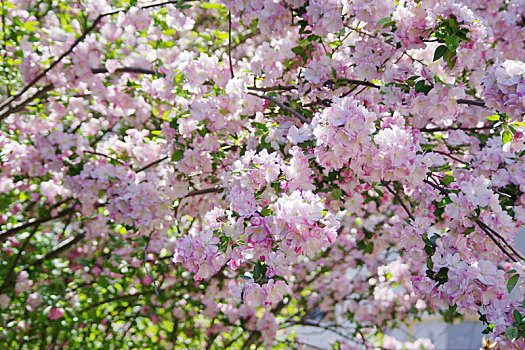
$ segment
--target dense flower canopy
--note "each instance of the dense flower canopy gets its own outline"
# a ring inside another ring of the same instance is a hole
[[[477,318],[486,325],[486,337],[503,349],[525,347],[525,261],[513,244],[525,221],[525,0],[355,0],[240,0],[147,2],[132,0],[7,0],[1,2],[0,141],[0,347],[5,348],[152,348],[202,349],[303,348],[308,341],[295,335],[296,326],[318,327],[338,338],[324,349],[434,349],[431,340],[400,341],[390,332],[434,313],[449,321]]]

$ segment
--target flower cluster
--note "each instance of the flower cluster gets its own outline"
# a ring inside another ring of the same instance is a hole
[[[483,92],[486,104],[491,107],[503,113],[507,113],[513,119],[521,121],[525,114],[525,63],[517,60],[507,60],[502,63],[492,67],[486,77],[483,78]]]

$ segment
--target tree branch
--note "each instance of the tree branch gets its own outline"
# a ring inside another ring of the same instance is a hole
[[[470,163],[459,159],[452,155],[448,153],[442,151],[434,150],[430,150],[430,152],[441,154],[446,156],[456,161],[465,165],[469,165]]]
[[[165,156],[161,158],[152,162],[141,168],[137,170],[136,169],[136,173],[139,173],[146,170],[151,167],[156,165],[160,163],[168,158],[168,156]]]
[[[84,153],[100,156],[107,158],[113,161],[117,162],[121,164],[124,164],[124,162],[118,159],[112,157],[108,155],[102,153],[90,151],[89,150],[85,150]]]
[[[33,229],[31,233],[29,235],[25,240],[22,246],[21,246],[17,255],[13,261],[5,278],[4,281],[0,287],[0,293],[1,295],[5,288],[9,285],[15,271],[15,267],[17,266],[18,262],[30,241],[36,233],[38,229],[39,225],[36,225]]]
[[[397,192],[396,192],[390,187],[388,182],[383,180],[381,182],[387,189],[395,198],[398,202],[403,208],[408,215],[411,220],[414,221],[415,221],[415,219],[404,202],[398,194]]]
[[[30,266],[37,266],[41,265],[45,261],[47,261],[55,258],[62,252],[68,249],[75,244],[80,241],[86,236],[82,233],[77,235],[71,236],[66,239],[58,244],[55,248],[46,254],[46,255],[23,267],[23,270],[27,270]]]
[[[457,102],[459,104],[471,105],[476,106],[485,107],[485,101],[481,100],[474,100],[462,99],[458,99]]]
[[[83,42],[90,33],[96,28],[103,18],[122,12],[127,12],[131,7],[126,8],[122,8],[114,10],[98,15],[93,22],[74,42],[71,46],[54,61],[43,71],[40,73],[17,93],[0,104],[0,109],[2,109],[10,104],[22,96],[26,92],[43,78],[67,56],[72,53],[76,46]],[[148,4],[140,5],[139,8],[146,9],[169,4],[177,4],[181,1],[171,0],[173,1],[166,1]]]
[[[489,130],[493,128],[493,126],[487,125],[488,126],[476,127],[463,127],[459,126],[457,127],[437,127],[427,128],[427,127],[417,129],[423,132],[437,132],[444,131],[457,130],[472,131],[485,130]]]
[[[222,188],[220,187],[212,187],[214,188],[209,188],[198,190],[194,190],[185,195],[184,198],[186,198],[199,195],[210,193],[216,193],[222,190]]]
[[[502,252],[514,262],[518,261],[508,252],[506,248],[501,245],[501,244],[494,236],[498,237],[520,260],[525,260],[525,258],[518,253],[500,234],[491,228],[479,219],[475,219],[474,221],[487,235],[498,247]],[[441,193],[445,195],[449,194],[448,190],[427,180],[423,180],[423,182],[428,184]]]
[[[502,252],[514,262],[515,262],[519,261],[513,257],[496,239],[486,227],[479,219],[474,220],[478,225],[487,235],[498,247]]]
[[[287,106],[282,102],[270,96],[266,95],[260,95],[255,93],[249,92],[248,93],[248,94],[267,100],[273,103],[282,109],[286,110],[287,111],[296,117],[301,121],[304,123],[308,123],[308,120],[298,112],[295,110]]]
[[[55,87],[51,84],[48,84],[31,96],[19,104],[15,106],[9,108],[3,112],[0,116],[0,121],[4,119],[11,114],[14,113],[18,112],[22,110],[31,102],[39,98],[46,93],[52,90]]]
[[[15,233],[30,227],[37,225],[37,226],[42,224],[62,217],[70,214],[75,211],[74,207],[70,207],[60,212],[55,216],[48,216],[37,219],[27,221],[26,223],[19,225],[7,230],[0,233],[0,240],[5,238]]]
[[[158,72],[154,70],[145,68],[137,67],[120,67],[115,70],[115,72],[122,73],[135,73],[139,74],[156,75],[158,74]],[[96,68],[92,68],[91,70],[93,74],[97,74],[108,73],[110,72],[104,67],[100,67]]]
[[[231,76],[232,80],[234,77],[233,63],[231,53],[232,49],[231,48],[231,34],[232,24],[231,15],[231,11],[229,11],[228,14],[228,48],[229,64]]]

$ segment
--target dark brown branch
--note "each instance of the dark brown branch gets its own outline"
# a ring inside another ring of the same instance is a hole
[[[156,165],[160,163],[168,158],[168,156],[165,156],[161,158],[152,162],[141,168],[137,170],[136,169],[136,173],[139,173],[146,170],[151,167]]]
[[[458,104],[462,104],[476,106],[485,107],[485,102],[482,100],[472,100],[462,99],[458,99],[457,102]]]
[[[514,262],[518,262],[501,244],[494,236],[498,237],[516,256],[522,260],[525,260],[500,234],[488,226],[479,219],[475,219],[475,221],[478,225],[487,235],[498,247],[502,252]],[[448,195],[449,191],[446,189],[427,180],[422,180],[426,183],[430,185],[444,195]]]
[[[10,104],[22,96],[26,92],[43,78],[67,56],[82,42],[83,42],[90,33],[96,28],[103,18],[122,12],[127,12],[130,8],[121,8],[98,15],[90,26],[76,39],[72,45],[45,69],[34,78],[16,94],[12,96],[0,104],[0,109],[2,109]],[[146,9],[169,4],[176,4],[181,1],[172,0],[174,1],[166,1],[142,5],[138,7],[142,9]]]
[[[0,115],[0,121],[4,119],[11,114],[14,113],[18,112],[22,110],[31,102],[41,97],[46,93],[52,90],[55,87],[51,84],[48,84],[31,96],[19,104],[8,109]]]
[[[255,343],[260,335],[259,331],[254,331],[250,332],[250,335],[244,343],[241,349],[241,350],[248,349],[249,349],[251,345]]]
[[[16,267],[22,255],[30,241],[36,233],[38,229],[39,225],[36,225],[33,229],[20,248],[18,253],[10,267],[6,277],[5,278],[1,286],[0,287],[0,295],[4,290],[10,283],[12,278],[15,271],[15,267]]]
[[[115,72],[122,73],[132,73],[143,74],[154,75],[158,74],[158,72],[154,70],[145,68],[137,67],[122,67],[116,69]],[[92,68],[91,70],[93,74],[109,73],[109,71],[104,67],[99,67],[97,68]]]
[[[382,87],[371,82],[360,80],[344,78],[340,78],[338,79],[330,79],[325,82],[324,85],[331,85],[339,83],[346,83],[356,85],[360,85],[378,89]],[[288,91],[298,89],[299,85],[292,85],[286,86],[278,85],[278,86],[258,88],[256,87],[249,87],[248,90],[262,91],[260,92],[277,91],[281,90],[284,91]],[[486,103],[482,100],[478,100],[458,99],[456,103],[461,104],[484,107]]]
[[[94,21],[91,26],[86,29],[81,36],[77,38],[73,44],[61,55],[54,61],[50,65],[50,66],[43,71],[34,78],[20,91],[16,94],[12,96],[1,104],[0,107],[1,108],[11,104],[11,103],[19,98],[32,87],[44,77],[46,76],[49,71],[50,71],[68,55],[72,52],[77,45],[84,41],[87,36],[95,29],[104,17],[110,14],[100,14]]]
[[[23,224],[19,225],[7,230],[0,233],[0,240],[1,240],[13,234],[30,227],[37,226],[50,221],[63,217],[72,213],[75,211],[74,207],[70,207],[60,212],[55,216],[48,216],[32,220],[30,220]]]
[[[232,51],[231,44],[231,32],[232,24],[231,15],[231,11],[229,11],[228,14],[228,48],[229,64],[231,76],[232,80],[234,77],[234,73],[232,60],[231,51]]]
[[[382,88],[380,86],[375,84],[371,82],[360,80],[343,78],[339,78],[337,79],[330,79],[325,82],[324,85],[333,85],[339,83],[348,83],[354,85],[360,85],[374,88],[378,89]]]
[[[423,182],[429,185],[440,192],[440,193],[444,195],[448,195],[450,193],[447,190],[425,179]]]
[[[346,83],[359,86],[360,85],[371,87],[379,89],[380,86],[370,82],[361,80],[352,79],[344,78],[338,79],[330,79],[325,81],[323,85],[333,85],[339,83]],[[299,89],[300,85],[280,85],[268,87],[248,87],[249,90],[259,91],[263,92],[276,91],[289,91]]]
[[[87,150],[83,152],[85,153],[100,156],[107,158],[113,161],[117,162],[121,164],[124,164],[124,162],[118,159],[112,157],[108,155],[101,153]]]
[[[183,197],[185,198],[199,195],[211,193],[216,193],[222,190],[222,188],[220,187],[215,187],[211,188],[208,188],[199,190],[195,190],[191,191]]]
[[[264,92],[277,91],[289,91],[293,90],[298,89],[298,85],[280,85],[280,84],[276,86],[264,87],[248,87],[249,90]]]
[[[29,97],[22,102],[15,106],[9,108],[3,112],[0,116],[0,120],[4,119],[11,114],[16,113],[22,110],[30,103],[36,99],[39,98],[47,92],[52,90],[54,88],[53,84],[48,84],[33,95]],[[122,67],[115,70],[116,73],[132,73],[154,75],[158,74],[158,72],[154,70],[138,67]],[[97,68],[92,68],[91,70],[93,74],[109,73],[105,67],[99,67]]]
[[[150,240],[152,235],[154,231],[151,231],[147,239],[146,245],[144,249],[144,254],[143,265],[147,275],[151,278],[154,288],[155,293],[158,297],[159,295],[157,288],[157,284],[156,281],[151,274],[147,266],[147,254]]]
[[[452,155],[448,153],[441,151],[435,150],[431,150],[431,152],[441,154],[446,156],[456,161],[465,165],[469,165],[470,163],[459,159]]]
[[[32,266],[37,266],[41,265],[45,261],[47,261],[55,258],[62,252],[68,249],[75,244],[80,241],[85,237],[84,233],[69,237],[61,242],[52,250],[42,257],[29,264],[22,269],[26,270]]]
[[[486,229],[486,226],[478,219],[475,220],[475,221],[478,225],[487,235],[498,247],[502,252],[514,262],[515,262],[519,261],[513,257],[496,239],[491,233],[490,231]]]
[[[415,221],[415,219],[404,202],[396,192],[389,186],[388,182],[383,180],[381,182],[385,187],[395,198],[398,202],[403,208],[408,215],[411,220],[414,221]]]
[[[273,103],[282,109],[286,110],[287,111],[296,117],[301,121],[304,123],[308,123],[308,120],[298,112],[295,110],[287,106],[282,102],[270,96],[266,95],[261,95],[254,93],[248,92],[248,94],[267,100]]]
[[[525,258],[510,244],[506,241],[506,239],[497,232],[480,220],[478,219],[475,221],[479,224],[477,225],[483,226],[494,235],[500,239],[519,259],[524,260],[525,260]]]

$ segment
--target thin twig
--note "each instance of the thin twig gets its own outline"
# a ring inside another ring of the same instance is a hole
[[[448,153],[441,151],[435,150],[431,150],[431,152],[441,154],[446,156],[456,161],[465,165],[469,165],[470,163],[459,159],[452,155]]]
[[[387,189],[395,198],[398,202],[403,208],[408,215],[411,220],[414,221],[415,221],[415,219],[404,202],[400,197],[389,185],[387,181],[382,180],[381,182]]]
[[[512,245],[508,243],[504,237],[502,236],[496,231],[487,225],[483,222],[477,218],[476,223],[477,221],[478,225],[483,226],[494,235],[500,239],[520,260],[525,260],[525,259]]]
[[[476,219],[475,221],[478,225],[487,235],[498,247],[502,252],[510,258],[513,262],[517,262],[518,260],[513,257],[496,239],[491,233],[490,231],[486,229],[486,227],[480,220]]]
[[[84,153],[96,155],[104,157],[116,162],[120,163],[121,164],[125,164],[124,162],[118,159],[112,157],[108,155],[102,153],[90,151],[89,150],[85,150]]]
[[[462,99],[458,99],[457,102],[459,104],[463,104],[476,106],[485,107],[485,101],[481,100],[474,100]]]
[[[330,79],[325,82],[324,85],[331,85],[339,83],[348,83],[354,85],[360,85],[374,88],[379,89],[382,87],[371,82],[361,80],[342,78],[338,78],[336,79]]]
[[[115,72],[120,73],[135,73],[139,74],[156,75],[158,74],[158,71],[150,69],[138,67],[120,67],[115,70]],[[92,68],[91,70],[93,74],[109,73],[109,71],[104,67],[98,67],[96,68]]]
[[[228,14],[228,48],[229,64],[231,76],[232,80],[234,77],[234,73],[231,52],[232,51],[231,46],[231,32],[232,26],[231,15],[231,11],[229,11]]]
[[[122,12],[127,12],[131,7],[126,8],[122,8],[114,10],[98,15],[90,26],[76,39],[72,45],[45,69],[34,78],[17,93],[0,104],[0,109],[2,109],[10,104],[22,96],[26,92],[43,78],[68,55],[82,42],[86,39],[89,34],[96,28],[103,18]],[[139,8],[144,9],[170,4],[177,4],[181,2],[175,0],[171,1],[166,1],[140,5]]]
[[[264,92],[277,91],[288,91],[295,90],[299,88],[299,85],[280,85],[279,83],[279,85],[267,87],[255,87],[255,86],[246,88],[249,90]]]
[[[301,121],[304,123],[308,123],[308,120],[298,112],[295,110],[287,106],[282,102],[270,96],[266,95],[260,95],[255,93],[249,92],[248,93],[248,94],[267,100],[273,103],[282,109],[283,109],[289,112],[299,119]]]
[[[144,249],[144,257],[143,264],[144,268],[146,271],[147,275],[151,278],[154,288],[155,293],[158,297],[159,295],[157,288],[157,285],[155,280],[151,274],[147,266],[147,252],[149,245],[150,240],[152,235],[154,231],[152,231],[148,236],[146,245]]]
[[[12,278],[18,263],[29,242],[37,232],[39,225],[36,225],[33,229],[20,248],[18,253],[10,267],[4,281],[0,287],[0,295],[4,290],[9,284]]]
[[[168,156],[165,156],[161,158],[156,160],[137,170],[136,169],[136,173],[139,173],[146,170],[151,167],[156,165],[160,163],[168,158]]]
[[[29,220],[23,224],[19,225],[7,230],[0,233],[0,240],[1,240],[15,233],[30,227],[37,226],[42,224],[62,217],[70,214],[75,211],[74,207],[70,207],[65,209],[57,214],[56,216],[47,216],[32,220]]]
[[[86,234],[82,233],[77,235],[71,236],[61,242],[56,246],[48,253],[44,256],[25,266],[22,270],[26,270],[32,266],[37,266],[41,264],[45,261],[51,260],[56,257],[62,252],[68,249],[75,244],[84,238]]]
[[[184,198],[200,195],[205,194],[211,193],[215,193],[220,191],[223,189],[220,187],[215,187],[211,188],[208,188],[199,190],[195,190],[191,191],[184,196]]]
[[[52,90],[55,87],[51,84],[48,84],[39,90],[34,94],[22,102],[16,105],[6,109],[0,116],[0,121],[4,119],[8,116],[13,113],[16,113],[22,110],[30,103],[36,99],[40,98],[43,95],[47,92]]]
[[[478,224],[478,225],[487,235],[498,247],[503,253],[509,257],[512,261],[517,262],[517,261],[501,244],[494,236],[497,236],[516,256],[522,260],[525,260],[499,233],[491,228],[479,219],[475,219],[474,222]],[[437,190],[444,195],[448,195],[449,191],[446,189],[427,180],[422,180]]]

